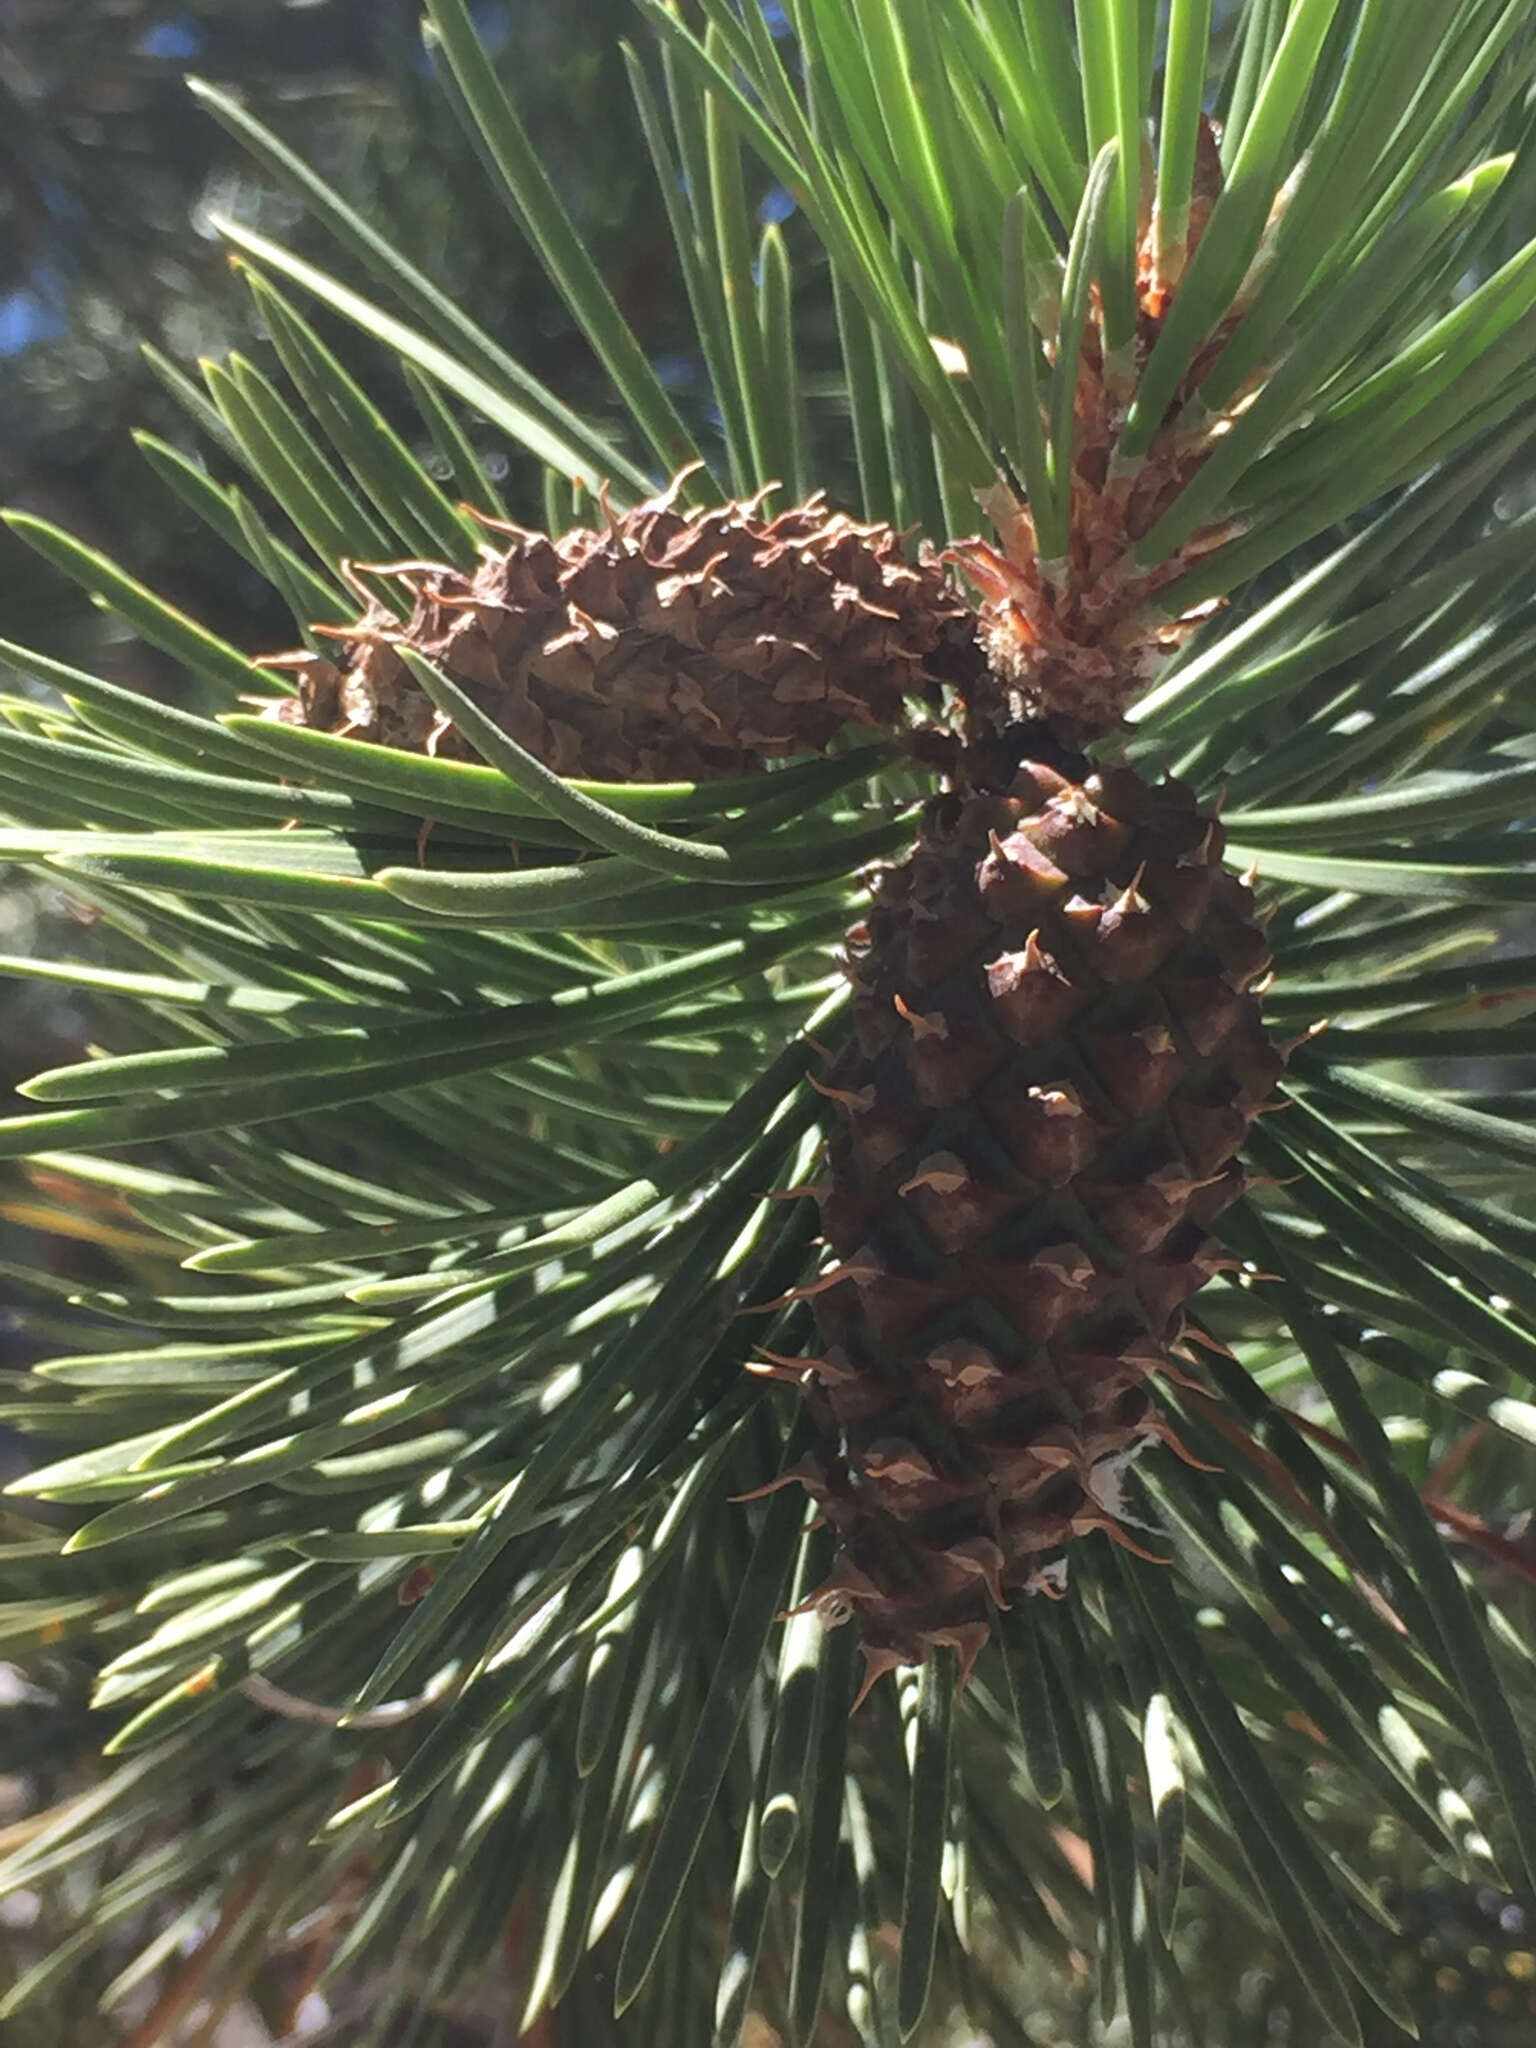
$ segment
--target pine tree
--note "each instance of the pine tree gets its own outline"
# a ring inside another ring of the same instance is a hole
[[[358,2042],[444,2042],[486,1971],[508,2026],[548,2043],[941,2040],[960,2013],[998,2045],[1027,2042],[1041,1971],[1091,1981],[1136,2048],[1200,2035],[1190,1927],[1252,1923],[1310,2002],[1304,2038],[1356,2042],[1414,2018],[1360,1814],[1419,1877],[1536,1897],[1530,1658],[1509,1534],[1536,1434],[1529,1053],[1532,741],[1519,686],[1531,641],[1532,187],[1536,6],[1510,0],[1250,0],[1213,41],[1212,3],[639,0],[651,38],[628,62],[714,409],[675,401],[571,227],[464,0],[428,0],[438,80],[612,383],[611,419],[564,405],[225,90],[193,89],[334,239],[347,280],[227,221],[271,354],[168,374],[205,456],[149,446],[154,469],[292,608],[295,645],[254,660],[40,518],[12,529],[190,677],[202,708],[171,708],[8,642],[0,852],[65,890],[102,941],[93,958],[2,963],[90,994],[104,1049],[25,1084],[35,1110],[0,1123],[10,1212],[86,1236],[110,1269],[20,1274],[47,1356],[4,1409],[39,1445],[7,1512],[6,1654],[71,1648],[95,1673],[71,1794],[13,1833],[3,1882],[90,1886],[74,1936],[13,1987],[16,2015],[97,1956],[146,2048],[258,1988],[271,2009],[370,1972]],[[502,501],[471,457],[465,417],[488,420],[544,470],[544,507]],[[354,346],[395,360],[403,403],[388,419],[342,360]]]

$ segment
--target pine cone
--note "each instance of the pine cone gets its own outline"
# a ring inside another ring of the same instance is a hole
[[[879,877],[869,921],[848,936],[856,1031],[821,1085],[837,1109],[828,1176],[817,1192],[834,1266],[812,1287],[823,1357],[773,1366],[802,1384],[825,1434],[798,1474],[841,1539],[840,1557],[818,1603],[833,1622],[857,1613],[870,1677],[951,1643],[967,1668],[986,1638],[991,1603],[1059,1587],[1061,1546],[1090,1529],[1137,1547],[1121,1523],[1122,1474],[1152,1437],[1178,1445],[1144,1383],[1172,1366],[1186,1302],[1219,1266],[1206,1229],[1246,1185],[1234,1155],[1285,1066],[1249,992],[1270,961],[1249,888],[1221,868],[1223,830],[1176,781],[1151,786],[1126,767],[1090,770],[1034,728],[992,782],[936,798],[912,856]],[[1008,776],[1025,743],[1034,755]]]
[[[691,515],[676,508],[676,484],[668,493],[609,521],[606,531],[572,530],[556,540],[503,525],[505,551],[486,550],[473,577],[445,567],[405,563],[396,571],[416,600],[407,624],[376,603],[357,624],[335,632],[351,646],[340,665],[309,655],[282,658],[300,671],[300,691],[275,714],[291,722],[451,758],[473,758],[472,750],[438,714],[395,651],[406,644],[443,666],[509,734],[558,773],[594,780],[693,780],[746,775],[772,756],[820,753],[848,723],[894,731],[906,725],[908,696],[938,706],[946,684],[963,692],[981,672],[972,607],[953,591],[932,555],[910,564],[896,532],[828,512],[819,497],[764,521],[749,503]]]

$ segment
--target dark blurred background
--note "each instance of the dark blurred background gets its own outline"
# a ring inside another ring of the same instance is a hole
[[[292,631],[262,582],[240,566],[151,478],[127,437],[137,425],[184,439],[186,424],[139,356],[145,340],[196,375],[196,359],[253,341],[251,306],[209,225],[214,213],[232,214],[346,269],[185,90],[186,71],[237,86],[258,113],[360,209],[389,223],[392,238],[571,403],[603,409],[602,386],[559,301],[483,178],[431,71],[409,0],[0,0],[0,493],[119,553],[136,572],[246,645]],[[520,96],[534,142],[636,327],[684,384],[694,372],[672,304],[666,230],[635,126],[617,42],[636,22],[626,0],[482,0],[473,10],[483,37],[518,80],[538,83]],[[0,600],[8,636],[60,648],[90,637],[90,619],[63,579],[40,573],[33,557],[8,540],[0,557]],[[489,443],[482,452],[493,475],[506,472],[507,452]],[[384,373],[351,342],[347,357],[363,375]],[[114,649],[114,667],[152,657]]]
[[[432,71],[409,0],[0,0],[0,502],[43,515],[110,554],[176,604],[253,653],[291,645],[293,621],[268,584],[184,508],[133,447],[130,430],[146,427],[219,466],[140,353],[147,342],[195,378],[199,359],[241,348],[266,356],[250,298],[210,226],[216,212],[239,217],[368,286],[185,90],[187,71],[239,88],[257,113],[521,359],[573,404],[601,414],[610,403],[596,364],[481,170]],[[473,9],[483,39],[509,68],[540,155],[660,368],[685,398],[699,373],[672,279],[667,228],[631,107],[617,40],[637,24],[628,0],[483,0]],[[93,609],[73,585],[0,528],[0,635],[170,698],[184,686],[174,665]],[[21,1074],[70,1056],[80,1024],[76,1006],[45,986],[0,983],[0,1109]],[[0,886],[0,954],[29,954],[65,911],[56,891]],[[536,519],[540,500],[531,465],[473,420],[478,456],[521,515]],[[331,327],[346,360],[408,433],[415,417],[389,358]],[[0,687],[26,687],[0,665]]]

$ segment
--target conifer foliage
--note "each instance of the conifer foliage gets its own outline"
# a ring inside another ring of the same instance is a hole
[[[73,1796],[9,1834],[0,1882],[90,1891],[71,1939],[4,1994],[20,2015],[87,1958],[112,1957],[103,2003],[167,2045],[258,1988],[270,2009],[362,1974],[376,1987],[358,2042],[434,2042],[479,1981],[542,2043],[940,2042],[957,2013],[1000,2045],[1024,2040],[1032,1971],[1089,1972],[1135,2048],[1191,2036],[1188,1928],[1211,1904],[1266,1929],[1333,2040],[1412,2016],[1350,1812],[1458,1884],[1536,1892],[1531,1651],[1510,1610],[1523,1558],[1498,1521],[1529,1495],[1536,1361],[1530,999],[1532,520],[1536,8],[1527,0],[1249,0],[1213,30],[1212,1],[639,0],[630,74],[710,392],[695,418],[661,381],[572,228],[465,0],[427,0],[426,46],[486,170],[612,380],[610,422],[572,412],[222,86],[192,89],[335,239],[336,273],[225,222],[272,345],[266,359],[163,370],[190,421],[186,448],[143,437],[148,462],[291,606],[294,644],[254,661],[59,528],[17,512],[13,530],[188,675],[176,708],[5,642],[0,854],[64,889],[101,939],[89,958],[0,963],[90,996],[100,1049],[28,1082],[29,1110],[0,1124],[6,1213],[96,1239],[94,1284],[18,1269],[47,1357],[5,1403],[37,1448],[5,1511],[4,1653],[68,1650],[94,1672],[95,1723]],[[502,503],[469,453],[475,415],[544,467],[544,505]],[[352,350],[398,374],[389,417],[346,363]],[[795,213],[756,231],[765,192]]]

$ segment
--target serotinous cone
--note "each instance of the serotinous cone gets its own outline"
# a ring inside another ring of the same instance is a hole
[[[946,688],[964,692],[981,670],[973,612],[929,552],[910,561],[899,534],[829,512],[819,498],[766,519],[757,501],[692,514],[679,504],[680,477],[666,493],[591,529],[573,529],[556,539],[504,525],[472,574],[425,562],[394,565],[415,603],[405,621],[375,599],[360,621],[333,631],[346,650],[336,662],[308,654],[281,659],[300,673],[299,691],[275,714],[286,720],[394,746],[466,759],[473,752],[428,699],[397,652],[402,644],[441,664],[503,729],[558,773],[582,779],[624,781],[700,780],[751,774],[769,757],[819,753],[848,725],[894,730],[905,723],[908,697],[936,707]]]
[[[831,1621],[858,1615],[870,1676],[951,1644],[967,1667],[987,1637],[990,1609],[1024,1592],[1059,1591],[1062,1546],[1091,1529],[1140,1548],[1122,1520],[1125,1465],[1153,1438],[1182,1448],[1150,1397],[1149,1377],[1173,1375],[1185,1304],[1221,1264],[1207,1228],[1245,1188],[1237,1153],[1285,1063],[1261,1025],[1255,989],[1270,961],[1249,885],[1222,868],[1222,830],[1181,783],[1151,784],[1127,768],[1095,769],[1033,726],[970,750],[954,791],[934,799],[913,855],[879,875],[869,918],[848,937],[855,1032],[819,1084],[836,1112],[827,1175],[816,1188],[831,1264],[813,1286],[821,1355],[772,1365],[801,1381],[823,1432],[798,1474],[841,1539],[840,1557],[817,1602]]]

